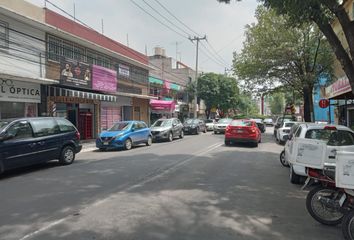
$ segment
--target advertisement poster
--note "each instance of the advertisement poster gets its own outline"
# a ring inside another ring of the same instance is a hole
[[[17,102],[27,102],[40,103],[41,101],[41,93],[40,84],[33,83],[29,82],[18,81],[7,79],[0,79],[0,100],[2,101]]]
[[[90,65],[83,63],[79,62],[69,61],[65,59],[62,59],[61,61],[60,76],[61,84],[65,85],[78,87],[80,88],[91,89],[92,85],[92,83],[91,70]]]
[[[130,71],[129,66],[123,65],[124,64],[119,64],[119,65],[118,69],[119,75],[127,77],[131,76],[130,75]]]
[[[93,65],[92,68],[92,89],[95,90],[106,92],[116,92],[117,90],[117,72],[113,70],[102,67],[101,66]]]

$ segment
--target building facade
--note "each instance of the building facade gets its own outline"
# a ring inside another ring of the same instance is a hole
[[[7,94],[2,100],[17,99],[16,101],[1,102],[1,118],[28,116],[55,116],[64,117],[71,121],[79,130],[83,139],[95,138],[99,132],[110,127],[115,122],[121,120],[142,120],[149,123],[149,101],[152,97],[148,95],[149,88],[148,75],[149,70],[148,58],[144,55],[117,42],[91,29],[46,8],[40,8],[23,1],[13,4],[10,0],[5,0],[0,7],[0,14],[4,12],[6,16],[0,15],[0,27],[5,40],[1,45],[5,50],[0,52],[0,57],[10,68],[3,65],[0,73],[2,78],[1,85],[1,90]],[[11,111],[15,106],[22,114]],[[13,103],[17,101],[21,104]]]

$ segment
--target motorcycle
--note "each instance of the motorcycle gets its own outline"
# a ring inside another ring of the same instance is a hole
[[[310,182],[315,182],[320,184],[311,190],[308,194],[306,200],[306,207],[308,212],[314,219],[322,224],[327,225],[334,226],[340,224],[345,216],[353,209],[354,203],[354,191],[352,190],[340,188],[336,187],[334,177],[335,173],[333,169],[321,169],[323,170],[307,168],[308,178],[303,188],[307,187]],[[354,224],[348,220],[350,224]]]

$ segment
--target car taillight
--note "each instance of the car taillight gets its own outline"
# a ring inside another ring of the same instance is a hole
[[[310,168],[308,168],[308,175],[309,177],[318,178],[320,175],[318,171],[314,169]]]
[[[251,130],[251,133],[255,133],[256,131],[256,129],[254,128],[249,129]]]
[[[231,130],[230,126],[227,126],[225,131],[227,132]]]
[[[75,135],[78,141],[79,139],[80,141],[81,136],[79,132],[77,131],[76,130],[76,135]]]

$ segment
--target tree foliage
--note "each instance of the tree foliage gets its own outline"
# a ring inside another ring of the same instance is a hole
[[[315,23],[327,39],[349,80],[353,94],[354,92],[354,22],[352,17],[351,19],[348,11],[344,8],[353,2],[350,0],[308,0],[304,1],[294,0],[261,0],[266,7],[274,9],[280,14],[288,17],[290,22],[294,26],[299,26],[303,24]],[[340,26],[344,35],[344,39],[341,41],[334,28],[337,23]],[[220,2],[230,3],[230,0],[217,0]]]
[[[246,37],[241,54],[234,53],[234,67],[237,75],[244,80],[248,89],[252,89],[261,86],[267,88],[272,88],[277,84],[281,84],[302,94],[305,106],[305,119],[310,122],[313,103],[311,98],[314,85],[317,83],[318,77],[323,72],[327,73],[332,71],[333,59],[328,43],[323,37],[322,33],[313,25],[309,24],[304,24],[299,27],[291,27],[287,17],[277,15],[275,11],[259,6],[256,11],[257,24],[247,25],[245,33]]]
[[[209,115],[211,107],[215,107],[218,108],[225,112],[229,109],[236,108],[238,99],[239,91],[236,80],[235,79],[221,74],[212,73],[208,73],[203,75],[198,78],[197,93],[198,97],[204,100],[206,105],[207,115]]]
[[[278,92],[273,94],[272,94],[269,103],[270,101],[270,107],[272,114],[274,114],[278,115],[283,113],[284,112],[285,102],[285,98],[283,93]]]

